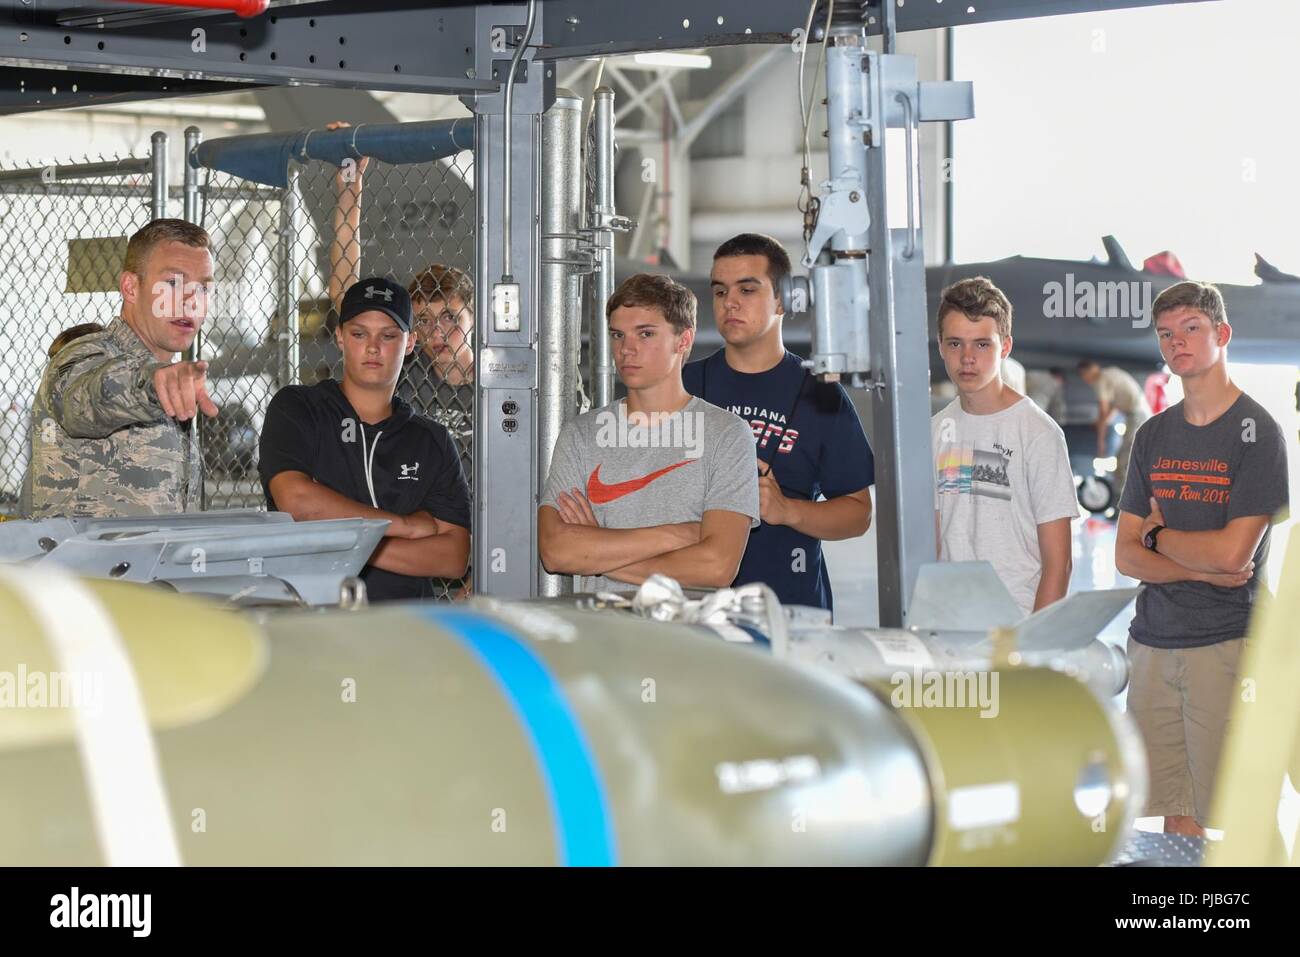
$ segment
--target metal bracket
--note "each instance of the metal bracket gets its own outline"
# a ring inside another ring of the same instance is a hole
[[[816,225],[808,245],[808,250],[803,260],[804,267],[811,267],[835,234],[841,232],[848,234],[861,233],[869,229],[871,217],[862,191],[851,188],[851,184],[836,184],[826,183],[823,187],[829,191],[821,198]]]
[[[968,81],[923,81],[918,84],[918,103],[917,118],[919,122],[959,121],[974,118],[974,90],[973,83]]]
[[[491,78],[495,81],[504,83],[508,75],[511,59],[494,59],[491,63]],[[515,72],[517,83],[526,83],[528,79],[529,66],[530,60],[522,59]]]

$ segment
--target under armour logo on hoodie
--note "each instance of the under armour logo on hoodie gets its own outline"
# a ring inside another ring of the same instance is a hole
[[[402,464],[400,467],[401,473],[398,480],[411,480],[418,481],[418,470],[421,464],[417,462],[413,465]]]
[[[386,302],[391,302],[393,297],[393,291],[390,289],[378,290],[370,285],[366,286],[365,298],[370,299],[378,296],[382,296]]]

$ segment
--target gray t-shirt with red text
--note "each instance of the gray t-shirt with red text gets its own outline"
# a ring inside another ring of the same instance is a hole
[[[622,529],[701,521],[707,510],[727,510],[750,516],[752,528],[759,524],[759,501],[754,437],[749,424],[734,414],[695,397],[680,412],[664,414],[650,421],[639,415],[628,416],[624,399],[579,416],[564,426],[556,445],[540,505],[558,507],[559,494],[576,489],[586,495],[602,528]],[[578,576],[578,591],[627,590],[634,587],[602,576]]]
[[[1138,430],[1119,509],[1145,519],[1150,513],[1150,498],[1157,498],[1167,528],[1191,532],[1218,530],[1240,516],[1269,516],[1272,524],[1284,518],[1288,504],[1288,476],[1285,441],[1281,428],[1264,408],[1244,393],[1218,419],[1201,427],[1187,423],[1182,401],[1150,419]],[[1245,636],[1271,543],[1268,525],[1253,556],[1254,576],[1243,586],[1230,588],[1192,580],[1147,585],[1137,599],[1136,614],[1130,626],[1130,637],[1143,644],[1160,648],[1187,648],[1204,646]]]

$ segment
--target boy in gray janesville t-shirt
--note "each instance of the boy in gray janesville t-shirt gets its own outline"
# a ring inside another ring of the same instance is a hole
[[[627,414],[624,399],[580,416],[564,426],[555,448],[541,504],[559,509],[559,495],[576,490],[586,496],[602,528],[623,529],[700,522],[708,510],[725,510],[749,516],[752,528],[758,525],[759,503],[755,449],[751,427],[736,415],[695,397],[680,412],[663,414],[655,423]],[[625,591],[634,587],[602,576],[578,576],[578,591]]]
[[[1281,428],[1262,406],[1243,392],[1224,414],[1205,426],[1189,425],[1181,402],[1147,421],[1138,431],[1119,509],[1144,518],[1151,512],[1150,499],[1156,498],[1168,529],[1190,532],[1219,530],[1236,518],[1264,515],[1279,521],[1288,503],[1286,448]],[[1129,636],[1142,644],[1159,648],[1196,648],[1243,637],[1263,577],[1270,544],[1270,527],[1266,527],[1254,554],[1254,574],[1242,587],[1231,587],[1191,580],[1147,584],[1138,600]]]

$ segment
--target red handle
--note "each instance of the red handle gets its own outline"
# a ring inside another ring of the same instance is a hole
[[[269,5],[269,0],[120,0],[132,4],[146,4],[175,7],[208,9],[229,11],[245,18],[255,17],[265,12]]]

